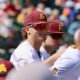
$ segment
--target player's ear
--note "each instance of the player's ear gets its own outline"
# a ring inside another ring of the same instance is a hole
[[[25,27],[24,29],[23,27],[22,32],[23,39],[26,39],[27,37],[27,33]]]
[[[30,34],[29,28],[26,28],[25,31],[27,34],[27,35],[31,35]]]
[[[26,33],[29,29],[28,28],[24,28],[24,30]]]

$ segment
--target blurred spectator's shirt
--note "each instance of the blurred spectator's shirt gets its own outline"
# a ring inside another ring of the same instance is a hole
[[[68,17],[64,15],[60,15],[59,20],[64,23],[64,31],[68,31],[67,30],[69,24],[69,20]]]
[[[20,69],[19,68],[24,66],[25,63],[30,63],[40,61],[40,59],[36,51],[31,45],[29,42],[25,41],[23,41],[15,50],[11,56],[10,62],[14,64],[12,65],[14,65],[16,69]]]
[[[50,57],[50,56],[49,52],[48,54],[45,48],[41,47],[40,50],[41,55],[41,59],[42,61]]]
[[[80,8],[80,2],[77,2],[74,6],[75,11],[76,10],[79,10]]]
[[[69,26],[68,33],[71,33],[69,34],[74,35],[79,26],[79,22],[77,21],[75,22],[74,22]]]
[[[51,70],[52,70],[54,75],[53,79],[56,80],[77,80],[80,74],[80,52],[76,49],[71,48],[73,47],[69,47],[65,52],[54,64],[51,68]]]

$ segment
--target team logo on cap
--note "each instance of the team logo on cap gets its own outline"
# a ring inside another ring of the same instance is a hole
[[[5,64],[0,64],[0,73],[2,73],[7,72],[7,68],[6,68]]]
[[[46,19],[45,15],[41,13],[39,17],[41,20],[45,20]]]

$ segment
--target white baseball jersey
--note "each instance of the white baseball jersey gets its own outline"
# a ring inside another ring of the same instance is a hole
[[[76,49],[71,48],[73,47],[69,47],[64,53],[54,64],[51,68],[51,70],[53,70],[54,77],[53,80],[78,80],[78,78],[80,74],[80,52]]]
[[[50,56],[49,52],[48,54],[45,48],[41,47],[40,49],[41,59],[42,61],[50,57]]]
[[[23,41],[14,51],[12,55],[11,54],[10,62],[14,64],[12,65],[14,65],[16,69],[18,69],[24,65],[26,63],[30,63],[38,61],[40,61],[39,57],[36,51],[31,45],[29,42],[25,41]]]

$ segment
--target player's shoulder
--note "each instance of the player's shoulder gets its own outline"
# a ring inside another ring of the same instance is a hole
[[[32,52],[31,53],[32,49],[29,44],[28,44],[24,41],[20,43],[14,51],[13,54],[18,55],[16,56],[20,56],[27,54],[26,55],[27,55],[31,54]],[[30,53],[28,54],[25,53]]]
[[[21,50],[19,51],[23,50],[26,50],[27,48],[28,52],[31,48],[31,45],[26,41],[22,41],[18,46],[16,49],[17,50]]]

